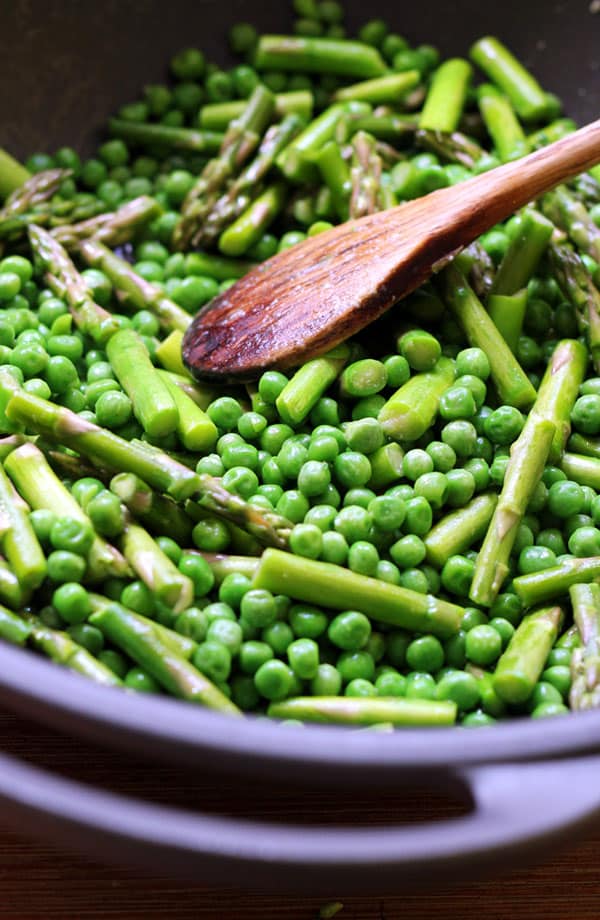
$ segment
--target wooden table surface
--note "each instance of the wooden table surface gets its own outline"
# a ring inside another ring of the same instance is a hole
[[[149,873],[133,867],[102,865],[53,842],[35,840],[7,824],[0,813],[0,918],[14,920],[143,920],[277,920],[310,920],[317,917],[326,897],[311,897],[309,878],[306,884],[306,895],[298,899],[264,893],[217,889]],[[339,920],[450,920],[519,920],[600,919],[600,826],[586,838],[557,853],[543,863],[490,879],[437,890],[433,883],[426,892],[400,892],[391,897],[345,897],[343,892],[331,892],[332,899],[344,902]],[[163,800],[167,797],[175,804],[197,801],[202,792],[206,806],[206,786],[196,772],[163,766],[149,766],[130,757],[102,750],[58,734],[0,711],[0,748],[72,778],[103,784],[123,793],[142,792],[151,798]],[[225,780],[210,792],[213,807],[220,812],[279,813],[298,821],[300,814],[318,819],[331,810],[327,791],[289,793],[270,787],[252,790],[252,805],[233,781]],[[363,819],[381,825],[397,803],[353,795],[351,810],[347,802],[337,807],[334,816],[337,821],[354,818],[355,806]],[[425,807],[426,816],[456,814],[457,805],[431,795]]]

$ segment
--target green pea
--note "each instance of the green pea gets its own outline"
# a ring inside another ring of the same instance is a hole
[[[474,562],[464,556],[459,555],[455,555],[450,557],[444,565],[441,574],[441,578],[442,584],[446,590],[455,595],[466,597],[468,596],[475,568]]]
[[[275,655],[279,656],[283,656],[286,652],[288,648],[294,640],[294,635],[293,631],[288,623],[281,621],[276,621],[262,631],[261,638],[265,642],[271,647]]]
[[[425,450],[433,462],[433,470],[443,473],[448,473],[455,465],[457,459],[454,450],[448,445],[440,441],[431,441],[427,446]]]
[[[344,369],[340,377],[340,392],[344,397],[362,398],[375,395],[387,385],[387,373],[385,365],[380,361],[370,358],[365,358],[350,364]]]
[[[406,507],[405,503],[402,499],[395,496],[387,495],[374,497],[369,503],[368,510],[372,517],[372,521],[377,528],[386,532],[391,532],[401,527],[406,515]]]
[[[240,603],[240,608],[241,616],[251,625],[258,628],[263,628],[269,625],[275,621],[277,613],[274,597],[271,592],[261,589],[251,589],[242,596]]]
[[[468,419],[475,415],[477,407],[473,394],[470,388],[459,382],[448,389],[442,396],[440,400],[439,412],[441,417],[447,421],[459,419]]]
[[[289,538],[290,549],[294,554],[312,559],[318,559],[322,550],[322,531],[316,524],[304,523],[299,523],[294,526]]]
[[[225,522],[215,517],[202,520],[195,525],[192,534],[192,540],[195,546],[200,550],[204,552],[217,553],[225,552],[229,547],[231,539],[229,528]]]
[[[432,525],[432,507],[424,496],[416,496],[406,501],[406,515],[403,527],[404,531],[408,534],[415,534],[422,537],[428,533]]]
[[[424,560],[426,556],[426,548],[422,539],[415,534],[409,534],[400,538],[390,547],[389,552],[392,559],[397,566],[401,569],[411,568],[420,565]]]
[[[362,540],[367,540],[370,534],[373,521],[372,515],[368,510],[357,505],[350,505],[343,508],[336,516],[334,520],[334,527],[337,532],[346,538],[349,544]]]
[[[347,611],[337,615],[330,623],[327,632],[328,637],[333,644],[344,651],[357,651],[365,646],[371,634],[371,627],[369,619],[362,613],[355,611]]]
[[[600,530],[592,526],[581,526],[574,530],[570,536],[568,542],[568,546],[569,552],[575,556],[582,557],[600,555]]]
[[[206,638],[209,625],[209,618],[205,610],[195,607],[190,607],[178,615],[175,621],[174,626],[175,631],[183,635],[191,638],[198,643],[202,642]]]
[[[436,695],[436,682],[433,676],[429,673],[412,671],[406,676],[405,695],[407,698],[428,699],[435,699]]]
[[[209,565],[203,557],[189,553],[184,553],[181,557],[178,566],[179,571],[190,578],[194,585],[194,592],[196,597],[205,597],[213,587],[215,579],[212,571]],[[226,598],[219,598],[226,601]],[[225,580],[221,586],[222,589]]]
[[[412,670],[417,671],[431,673],[437,672],[444,664],[444,650],[440,641],[435,637],[430,635],[426,635],[412,641],[408,646],[406,652],[406,660],[407,664]]]
[[[346,563],[349,551],[348,543],[343,534],[333,531],[323,533],[321,557],[322,560],[337,565],[343,565]]]
[[[110,491],[104,489],[88,502],[86,510],[94,527],[101,535],[112,538],[122,533],[125,526],[125,515],[124,510],[118,497]]]
[[[124,683],[127,688],[136,692],[149,693],[160,693],[160,687],[153,677],[141,668],[135,667],[128,670],[124,677]]]
[[[92,612],[92,607],[89,595],[85,588],[81,585],[77,583],[63,583],[54,592],[52,598],[52,604],[63,620],[70,624],[78,624],[84,622]]]
[[[502,650],[503,641],[499,631],[491,625],[481,625],[475,627],[468,632],[466,636],[466,653],[468,658],[476,664],[485,667],[494,663],[500,655]]]
[[[342,684],[342,679],[338,670],[331,664],[323,663],[318,666],[315,676],[310,680],[310,690],[312,695],[317,696],[337,696],[340,692]]]
[[[344,651],[337,659],[336,666],[345,684],[353,680],[358,678],[372,681],[375,674],[375,664],[373,658],[368,652],[360,650],[354,651]]]
[[[87,522],[68,517],[60,517],[55,520],[49,534],[51,546],[56,550],[64,550],[82,556],[86,556],[91,548],[94,538],[92,527]]]
[[[553,514],[561,518],[566,518],[572,515],[582,513],[585,500],[585,496],[582,487],[575,482],[565,480],[553,482],[549,487],[548,496],[548,510]]]
[[[319,664],[319,648],[317,644],[314,640],[307,638],[295,639],[287,648],[287,655],[290,667],[299,678],[303,680],[311,680],[316,676]]]
[[[411,368],[417,371],[427,371],[432,369],[441,355],[441,346],[437,339],[424,330],[411,330],[400,337],[397,344],[398,351],[407,361]]]
[[[255,687],[261,696],[271,701],[284,699],[289,693],[292,686],[293,673],[289,667],[283,662],[279,660],[269,660],[262,664],[254,674]]]
[[[460,711],[467,712],[476,708],[481,698],[477,681],[472,675],[460,670],[451,670],[444,675],[437,685],[436,698],[440,700],[449,700],[455,702]]]
[[[229,676],[231,669],[231,654],[228,648],[220,642],[208,639],[199,644],[193,655],[192,660],[195,667],[211,680],[219,682],[226,681]]]
[[[81,582],[86,568],[85,560],[80,556],[67,550],[57,550],[50,553],[47,559],[47,565],[48,577],[53,581],[58,583],[75,582]]]
[[[355,451],[344,451],[337,456],[334,461],[333,467],[336,478],[341,485],[347,488],[353,488],[363,486],[370,480],[372,472],[371,467],[371,463],[367,457]]]

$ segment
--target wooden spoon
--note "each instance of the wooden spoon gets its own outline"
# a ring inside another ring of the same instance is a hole
[[[288,368],[325,352],[369,324],[400,299],[414,290],[460,249],[542,193],[600,161],[600,119],[570,135],[523,158],[408,203],[356,220],[349,221],[292,247],[258,266],[200,310],[186,333],[183,344],[183,359],[196,378],[247,381],[257,377],[267,368]]]

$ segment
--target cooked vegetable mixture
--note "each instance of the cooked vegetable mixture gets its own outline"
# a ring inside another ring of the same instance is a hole
[[[482,37],[463,58],[443,60],[432,45],[412,46],[381,19],[367,21],[356,36],[346,36],[342,5],[334,0],[294,0],[293,35],[259,35],[248,22],[233,26],[228,43],[241,62],[227,71],[191,47],[172,58],[169,83],[149,86],[111,120],[95,156],[84,161],[72,148],[30,155],[24,166],[0,150],[0,356],[0,637],[24,645],[97,682],[137,692],[164,693],[230,714],[265,713],[278,719],[381,726],[484,725],[513,716],[546,717],[600,703],[600,167],[562,186],[488,232],[361,336],[289,373],[269,368],[253,384],[216,387],[194,380],[181,360],[181,339],[195,312],[255,264],[332,226],[447,187],[574,131],[559,104],[496,38]]]

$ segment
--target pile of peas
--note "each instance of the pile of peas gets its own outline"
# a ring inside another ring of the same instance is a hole
[[[252,586],[252,562],[258,550],[219,516],[189,512],[190,541],[185,545],[163,532],[155,536],[157,547],[193,585],[192,605],[176,612],[140,577],[110,574],[98,588],[104,596],[195,642],[191,663],[243,711],[263,713],[270,703],[296,696],[396,697],[454,701],[462,725],[487,725],[504,716],[528,714],[537,717],[566,713],[571,682],[570,660],[579,636],[567,628],[557,640],[530,697],[520,705],[504,705],[481,679],[478,668],[491,673],[526,612],[511,583],[514,577],[551,568],[568,558],[600,555],[600,493],[569,479],[560,467],[548,465],[530,500],[511,555],[509,577],[489,610],[477,609],[468,599],[479,544],[441,560],[428,551],[427,538],[435,524],[482,493],[501,490],[512,446],[527,418],[518,408],[500,403],[490,380],[490,363],[483,349],[470,346],[429,285],[409,297],[400,310],[351,342],[351,356],[333,383],[316,392],[302,418],[294,418],[282,397],[293,375],[267,369],[254,386],[212,390],[204,409],[218,431],[213,450],[185,458],[198,472],[220,477],[225,488],[259,509],[276,512],[291,521],[290,552],[417,592],[447,598],[466,608],[460,630],[449,640],[387,627],[356,611],[311,605]],[[85,161],[71,148],[31,155],[24,164],[33,173],[59,166],[72,171],[55,196],[53,205],[101,214],[141,195],[152,195],[163,210],[136,242],[122,248],[135,271],[192,314],[241,276],[248,264],[199,252],[172,252],[171,241],[182,203],[208,159],[196,154],[141,150],[110,137]],[[0,259],[0,363],[28,393],[52,401],[128,440],[139,439],[179,456],[186,453],[176,433],[156,439],[145,432],[105,353],[75,328],[67,303],[46,287],[41,269],[23,250]],[[161,682],[88,620],[95,606],[88,577],[96,539],[118,544],[126,524],[126,508],[100,475],[60,471],[63,487],[83,514],[37,509],[29,517],[47,558],[48,572],[35,609],[49,629],[63,630],[133,691],[163,693]],[[186,129],[199,126],[204,106],[248,98],[260,81],[276,93],[311,90],[317,111],[326,107],[344,79],[332,76],[257,70],[246,61],[258,37],[253,27],[243,22],[230,30],[230,47],[246,60],[229,70],[213,65],[198,48],[181,51],[171,60],[169,84],[145,86],[141,99],[121,107],[119,119]],[[577,318],[544,261],[527,287],[527,309],[515,355],[536,388],[559,339],[578,337]],[[454,383],[442,394],[436,421],[420,437],[396,446],[377,417],[392,394],[416,375],[430,371],[442,355],[452,360]],[[413,151],[389,172],[399,202],[460,181],[499,162],[492,153],[472,171],[429,153]],[[85,267],[80,271],[94,300],[139,334],[157,368],[165,335],[151,309],[125,312],[107,273]],[[395,72],[417,69],[425,83],[439,62],[438,51],[427,44],[413,48],[381,20],[371,20],[359,31],[359,40],[376,47]],[[331,213],[311,214],[289,209],[242,255],[250,262],[259,262],[331,226]],[[295,0],[294,32],[300,36],[344,38],[343,9],[335,0]],[[590,371],[571,412],[572,432],[590,439],[600,435],[600,379]],[[496,268],[520,230],[519,214],[480,237],[479,243]],[[245,557],[226,575],[213,563],[212,554]],[[14,586],[0,559],[0,594],[6,603]],[[586,268],[598,281],[600,266],[584,254]],[[589,212],[600,228],[599,202]]]

